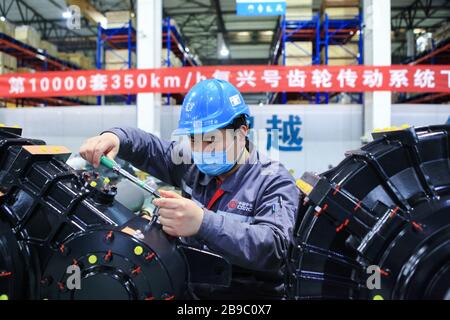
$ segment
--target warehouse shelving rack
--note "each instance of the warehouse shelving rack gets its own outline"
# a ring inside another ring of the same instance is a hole
[[[297,44],[296,46],[299,52],[310,54],[312,58],[311,60],[311,64],[320,64],[320,55],[318,56],[314,53],[319,50],[320,30],[320,17],[317,13],[312,19],[305,19],[301,17],[297,20],[287,20],[285,16],[281,16],[278,23],[277,32],[275,36],[276,42],[273,47],[270,64],[274,65],[279,64],[280,57],[282,65],[286,65],[286,42],[313,42],[313,52],[308,52],[308,50]],[[279,99],[279,95],[276,93],[270,93],[268,97],[268,101],[271,105]],[[312,102],[312,94],[308,93],[301,93],[299,94],[308,101]],[[281,94],[281,103],[285,104],[289,93],[283,92]]]
[[[120,28],[115,28],[105,29],[99,23],[98,28],[97,42],[96,63],[97,69],[103,69],[105,64],[104,59],[104,54],[106,50],[111,50],[124,49],[128,50],[127,59],[122,62],[130,69],[132,66],[132,55],[136,50],[136,31],[130,19],[130,21]],[[167,49],[167,56],[162,61],[164,66],[171,67],[171,54],[177,56],[182,62],[183,66],[195,66],[199,64],[188,52],[187,48],[177,28],[172,22],[171,17],[167,17],[163,20],[162,33],[162,47]],[[136,95],[126,95],[125,100],[126,104],[134,103],[136,99]],[[182,95],[173,95],[179,103],[182,98]],[[97,103],[101,105],[101,95],[97,99]],[[170,104],[170,95],[167,95],[167,104]]]
[[[172,23],[172,19],[168,15],[163,21],[163,28],[162,32],[163,48],[167,49],[167,55],[162,61],[164,66],[171,67],[171,55],[173,54],[181,60],[183,66],[197,66],[198,62],[190,55],[184,42],[175,24]],[[167,105],[170,105],[170,100],[171,96],[175,98],[178,104],[181,104],[184,95],[176,94],[172,95],[167,93],[166,97]]]
[[[433,42],[432,48],[419,54],[412,58],[407,59],[404,63],[409,65],[432,64],[446,65],[450,64],[450,37],[436,44]],[[409,94],[401,93],[399,97],[398,103],[412,103],[416,104],[421,103],[448,103],[450,100],[450,93],[435,93],[413,94]]]
[[[362,34],[363,24],[362,14],[346,19],[330,19],[327,14],[324,14],[323,20],[321,24],[321,35],[319,38],[320,44],[319,46],[323,53],[324,58],[322,63],[326,65],[329,63],[329,45],[338,45],[342,46],[350,42],[355,35],[359,35],[358,42],[358,51],[356,54],[350,51],[350,55],[355,59],[355,64],[362,65],[363,63],[363,38]],[[329,103],[330,97],[337,94],[319,93],[316,97],[316,103]],[[348,94],[352,102],[358,103],[362,103],[362,96],[361,92],[356,94]],[[322,52],[317,52],[319,56]]]
[[[273,65],[278,64],[281,56],[283,66],[286,64],[286,43],[295,41],[300,42],[313,42],[311,57],[311,65],[329,64],[328,53],[330,45],[344,45],[350,42],[355,35],[359,33],[358,48],[358,53],[354,55],[355,64],[363,64],[363,42],[362,31],[363,23],[361,14],[347,19],[330,19],[326,13],[321,18],[320,14],[316,14],[310,19],[287,20],[285,16],[281,16],[278,23],[277,33],[274,38],[276,42],[272,45],[271,58],[269,63]],[[337,93],[307,93],[301,92],[292,94],[283,92],[280,99],[278,94],[268,94],[268,103],[280,102],[284,105],[287,101],[288,97],[301,97],[310,103],[323,104],[328,104],[331,98],[337,96]],[[362,94],[358,93],[349,95],[352,100],[358,103],[362,103]],[[320,56],[323,50],[324,59]],[[305,51],[300,46],[300,50]]]
[[[103,69],[105,63],[104,59],[106,50],[115,50],[124,49],[128,50],[127,59],[122,62],[128,69],[132,69],[132,54],[136,52],[136,31],[132,25],[131,19],[129,22],[118,28],[103,28],[99,22],[98,25],[97,39],[96,62],[97,69]],[[136,99],[136,95],[128,95],[124,96],[120,96],[121,100],[125,99],[126,104],[129,105]],[[97,104],[102,105],[102,96],[97,96]]]
[[[38,71],[60,71],[77,70],[81,68],[78,65],[58,58],[50,54],[45,50],[33,47],[6,34],[0,32],[0,51],[17,58],[19,66],[32,68]],[[17,107],[28,105],[38,106],[47,105],[53,106],[54,105],[74,105],[87,104],[78,99],[63,97],[54,97],[50,98],[16,99],[1,99],[2,102],[6,103],[13,104]]]

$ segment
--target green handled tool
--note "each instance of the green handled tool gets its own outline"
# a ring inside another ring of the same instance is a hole
[[[115,161],[110,159],[105,156],[101,156],[100,160],[100,164],[112,170],[118,174],[124,177],[135,184],[151,194],[156,198],[160,198],[161,196],[158,191],[150,187],[136,177],[131,174],[122,168]],[[157,207],[153,213],[152,222],[156,221],[157,217],[158,219],[158,214],[159,208]]]

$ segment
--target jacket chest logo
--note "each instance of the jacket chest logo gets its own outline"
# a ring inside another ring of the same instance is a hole
[[[253,210],[253,206],[251,203],[243,201],[239,201],[235,199],[233,199],[229,201],[227,207],[230,209],[234,209],[247,212],[251,212]]]

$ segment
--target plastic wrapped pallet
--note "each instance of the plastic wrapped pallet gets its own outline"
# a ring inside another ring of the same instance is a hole
[[[39,48],[41,40],[41,36],[39,32],[31,26],[23,25],[15,28],[15,38],[20,41],[25,43],[35,48]]]

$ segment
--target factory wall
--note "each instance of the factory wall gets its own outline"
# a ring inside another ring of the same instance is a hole
[[[278,106],[251,106],[254,136],[252,137],[260,151],[280,161],[298,177],[306,170],[311,171],[322,172],[343,159],[345,151],[358,148],[361,144],[360,139],[362,132],[362,109],[360,105],[282,105]],[[132,106],[92,106],[90,107],[58,107],[11,109],[0,109],[0,122],[9,125],[18,125],[22,127],[24,136],[43,139],[49,144],[65,145],[76,153],[83,140],[114,126],[136,126],[136,108]],[[407,124],[417,126],[446,123],[450,115],[450,105],[392,105],[392,125]],[[162,129],[161,136],[166,139],[170,139],[172,130],[176,127],[179,115],[179,107],[162,107]],[[280,129],[278,137],[270,129],[276,128]],[[280,151],[276,152],[273,147],[278,143]]]

